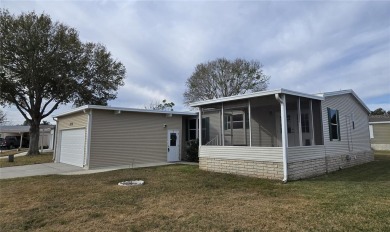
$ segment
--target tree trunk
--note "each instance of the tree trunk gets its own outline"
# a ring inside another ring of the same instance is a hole
[[[35,155],[39,154],[39,139],[40,135],[39,130],[39,122],[37,123],[36,121],[32,120],[31,121],[30,129],[29,131],[30,135],[29,148],[27,155]]]

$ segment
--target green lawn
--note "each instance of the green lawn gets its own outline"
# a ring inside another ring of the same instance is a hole
[[[79,176],[47,176],[0,180],[0,206],[1,210],[0,225],[1,231],[189,231],[390,231],[390,154],[376,156],[376,161],[327,175],[307,180],[291,182],[283,184],[279,181],[275,181],[200,171],[197,166],[175,165],[153,168],[131,169]],[[141,179],[145,181],[145,186],[129,187],[116,186],[119,181]]]
[[[35,164],[45,163],[49,163],[53,162],[52,158],[53,156],[53,152],[46,152],[48,153],[43,153],[38,155],[30,156],[24,156],[14,157],[14,162],[8,162],[8,158],[2,159],[0,159],[0,168],[7,167],[17,166]]]

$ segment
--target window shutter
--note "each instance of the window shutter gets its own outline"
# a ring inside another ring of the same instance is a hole
[[[336,110],[337,120],[337,124],[338,136],[338,140],[341,141],[340,127],[341,125],[339,118],[339,112],[340,111]]]
[[[329,133],[329,137],[330,141],[333,141],[332,134],[331,118],[331,109],[329,108],[327,108],[328,116],[328,121]]]

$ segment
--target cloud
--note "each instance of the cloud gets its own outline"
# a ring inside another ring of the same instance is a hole
[[[104,43],[112,55],[126,66],[127,76],[124,87],[120,89],[116,100],[109,102],[111,106],[143,107],[153,101],[165,99],[175,102],[175,110],[184,110],[183,95],[186,81],[198,63],[205,62],[219,57],[253,59],[261,61],[264,65],[265,74],[271,75],[270,88],[284,88],[311,93],[348,89],[353,89],[368,105],[389,104],[390,81],[390,2],[247,2],[211,2],[207,1],[193,2],[163,2],[101,1],[97,2],[85,1],[2,1],[1,5],[16,14],[25,11],[47,12],[52,18],[79,30],[81,40]],[[60,110],[71,108],[64,105]]]

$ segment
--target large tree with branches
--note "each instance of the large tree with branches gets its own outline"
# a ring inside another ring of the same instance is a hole
[[[0,125],[4,123],[6,120],[6,115],[1,109],[0,111]]]
[[[79,40],[78,31],[59,22],[53,22],[48,14],[36,14],[35,12],[23,13],[17,16],[10,14],[8,10],[3,9],[0,13],[0,105],[10,105],[15,106],[27,121],[30,126],[30,142],[29,155],[38,154],[39,127],[41,120],[53,113],[60,104],[72,103],[76,105],[93,104],[106,105],[108,100],[115,99],[119,86],[123,86],[125,74],[125,69],[121,62],[114,60],[103,44],[84,43]]]
[[[184,94],[185,102],[187,104],[196,101],[218,98],[258,91],[267,89],[270,77],[264,74],[262,68],[262,64],[258,61],[248,61],[243,59],[229,60],[225,58],[218,58],[218,59],[204,63],[198,64],[190,78],[186,81],[187,88]]]

